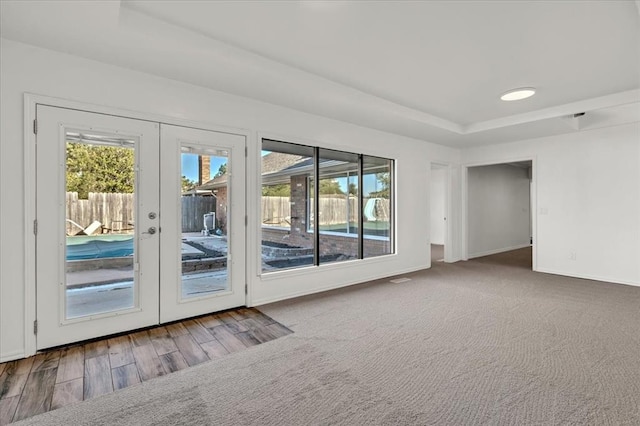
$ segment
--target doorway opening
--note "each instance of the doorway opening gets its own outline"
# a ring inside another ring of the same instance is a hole
[[[501,254],[497,256],[491,256],[491,261],[535,270],[535,252],[534,245],[535,225],[534,221],[535,189],[533,160],[520,160],[509,162],[472,166],[466,167],[466,259],[480,259],[486,256]]]
[[[448,224],[448,214],[450,169],[449,165],[441,163],[431,163],[430,188],[430,237],[431,263],[450,261],[450,246],[447,241],[449,233]]]

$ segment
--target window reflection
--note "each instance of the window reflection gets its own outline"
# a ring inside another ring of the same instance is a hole
[[[393,253],[393,160],[263,139],[261,212],[262,218],[262,271],[268,271],[365,258]]]

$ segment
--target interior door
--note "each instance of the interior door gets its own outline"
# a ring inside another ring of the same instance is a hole
[[[161,267],[160,321],[166,322],[243,305],[245,301],[245,136],[161,124]]]
[[[39,105],[36,111],[38,126],[36,155],[37,217],[36,257],[37,315],[38,326],[37,348],[41,349],[156,324],[159,320],[159,234],[159,124],[145,121]]]

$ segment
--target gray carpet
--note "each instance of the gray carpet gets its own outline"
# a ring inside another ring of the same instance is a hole
[[[557,424],[640,425],[640,288],[533,273],[530,269],[530,250],[524,250],[453,264],[436,264],[432,269],[407,275],[413,280],[395,285],[384,280],[262,307],[264,312],[294,330],[294,334],[186,370],[69,407],[28,419],[20,424],[47,425],[197,425],[201,424],[222,425],[477,425],[553,425]]]

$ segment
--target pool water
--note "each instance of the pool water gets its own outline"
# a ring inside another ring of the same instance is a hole
[[[75,236],[67,237],[66,242],[66,261],[108,258],[133,256],[134,250],[134,239],[132,235],[98,235],[96,236]]]

